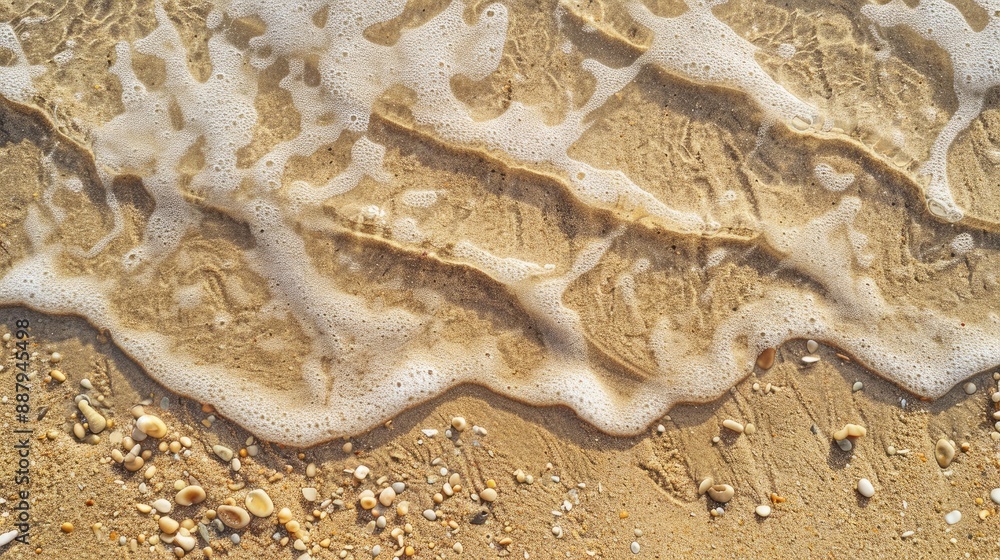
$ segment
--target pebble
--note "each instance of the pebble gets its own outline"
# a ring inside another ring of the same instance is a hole
[[[171,511],[172,507],[169,501],[165,499],[161,498],[155,501],[151,504],[154,509],[160,513],[168,513]]]
[[[875,494],[875,490],[871,482],[865,478],[861,478],[857,483],[857,490],[859,494],[866,498],[870,498]]]
[[[767,505],[758,505],[755,509],[756,515],[762,518],[767,518],[771,513],[771,507]]]
[[[857,381],[853,384],[852,389],[853,392],[858,392],[862,390],[864,386],[862,382],[861,381]]]
[[[990,495],[990,499],[995,503],[999,505],[1000,505],[1000,488],[995,488],[991,490]]]
[[[164,422],[159,418],[153,415],[144,414],[136,420],[136,427],[139,431],[147,436],[155,438],[161,438],[167,435],[167,428]]]
[[[315,463],[309,463],[306,468],[305,474],[308,478],[312,478],[316,476],[317,472],[317,468]]]
[[[162,516],[158,521],[159,529],[164,533],[168,535],[175,533],[179,528],[179,523],[175,520],[166,516]]]
[[[423,429],[421,430],[425,437],[432,438],[435,436],[439,433],[437,429]]]
[[[19,532],[15,529],[2,534],[0,534],[0,547],[4,546],[8,544],[14,540],[14,538],[18,536]]]
[[[359,503],[362,508],[366,510],[371,510],[378,504],[378,500],[375,498],[374,493],[370,490],[364,490],[359,496]]]
[[[945,520],[948,525],[953,525],[959,522],[962,518],[962,513],[958,510],[953,510],[945,515]]]
[[[93,389],[93,385],[91,381],[87,378],[83,378],[80,382],[81,387],[82,387],[87,390],[91,390]]]
[[[224,525],[233,529],[241,529],[247,526],[250,522],[250,516],[246,510],[237,506],[223,505],[217,508],[216,513],[217,517],[221,520]]]
[[[61,526],[61,530],[65,533],[69,533],[73,532],[74,528],[73,524],[69,522],[64,522]]]
[[[749,435],[754,435],[756,431],[756,426],[752,423],[747,423],[744,427],[744,434]]]
[[[350,454],[353,450],[353,444],[349,441],[345,443],[344,443],[342,447],[342,452]]]
[[[56,381],[62,383],[66,381],[66,376],[61,370],[55,369],[49,372],[50,377]]]
[[[806,345],[807,351],[810,353],[814,353],[818,350],[819,346],[819,344],[814,340],[809,339],[811,340],[807,340]]]
[[[225,462],[229,462],[233,459],[234,455],[233,450],[225,446],[219,445],[213,445],[212,449],[215,454],[221,459]]]
[[[838,441],[844,440],[849,437],[862,437],[866,435],[866,429],[862,426],[848,423],[844,427],[833,434],[833,438]]]
[[[707,491],[708,495],[715,501],[719,503],[727,503],[733,498],[735,491],[733,487],[727,484],[718,484],[710,487]]]
[[[370,470],[367,466],[363,465],[359,465],[353,472],[353,476],[358,480],[363,480],[367,477],[370,472]]]
[[[81,399],[77,404],[79,410],[87,420],[89,429],[92,433],[96,434],[101,432],[107,427],[107,421],[102,415],[92,408],[89,402],[85,399]]]
[[[402,493],[404,491],[406,487],[405,483],[401,482],[396,482],[391,485],[391,487],[397,495]]]
[[[62,355],[58,352],[53,352],[50,357],[50,362],[53,363],[58,363],[62,361]]]
[[[714,478],[710,476],[705,478],[699,483],[698,492],[699,495],[702,495],[706,493],[710,487],[714,485]]]
[[[462,554],[464,550],[463,546],[460,542],[456,542],[453,547],[454,552],[458,554]]]
[[[743,433],[744,427],[742,424],[731,419],[727,419],[722,422],[723,427],[724,427],[739,434]]]
[[[371,552],[371,553],[373,557],[377,557],[381,552],[381,546],[377,544],[372,547]]]
[[[175,497],[175,501],[178,505],[187,506],[198,504],[202,502],[206,499],[206,492],[201,486],[195,485],[189,485],[177,492]]]
[[[846,452],[853,450],[853,443],[849,439],[837,440],[836,443],[841,450]]]
[[[977,389],[976,383],[972,382],[967,382],[963,387],[964,390],[966,394],[971,395],[975,393]]]
[[[756,361],[757,367],[764,370],[770,369],[774,365],[776,352],[775,348],[767,348],[760,353]]]
[[[811,365],[816,363],[820,361],[820,357],[815,355],[806,355],[801,357],[801,362],[806,365]]]
[[[313,502],[317,500],[318,496],[318,492],[316,488],[306,487],[301,490],[303,497],[306,501]]]
[[[941,468],[947,468],[954,459],[956,451],[953,445],[946,439],[942,438],[937,441],[934,452],[937,462]]]
[[[467,427],[467,422],[465,418],[460,416],[452,418],[451,424],[454,429],[460,432],[464,431]]]
[[[634,541],[630,544],[630,551],[634,554],[639,554],[641,548],[638,542]]]
[[[906,531],[901,534],[901,538],[907,538],[912,537],[915,533],[915,531],[909,530],[907,531]]]
[[[381,504],[386,507],[391,506],[395,499],[397,495],[395,491],[392,487],[387,487],[380,492],[378,500]]]
[[[245,504],[249,512],[255,516],[262,518],[267,517],[272,514],[274,510],[274,506],[273,502],[267,493],[262,489],[255,489],[248,493],[245,499]]]
[[[487,488],[479,493],[480,498],[487,502],[492,502],[496,500],[498,496],[497,491],[492,488]]]
[[[423,512],[423,516],[428,520],[431,521],[435,521],[437,518],[437,516],[433,509],[428,509]]]

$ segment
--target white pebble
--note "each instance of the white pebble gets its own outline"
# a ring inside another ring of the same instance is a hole
[[[771,513],[771,507],[767,505],[760,505],[755,508],[755,514],[762,518],[767,518]]]
[[[910,530],[902,533],[901,538],[907,538],[912,537],[915,533],[914,531]]]
[[[819,344],[814,340],[809,339],[811,340],[807,340],[806,344],[807,350],[810,353],[814,353],[818,350],[819,346]]]
[[[169,501],[162,498],[155,501],[151,504],[154,509],[160,513],[169,513],[172,507]]]
[[[971,395],[975,393],[977,389],[977,388],[974,382],[969,382],[965,384],[963,388],[966,394]]]
[[[367,466],[363,465],[359,465],[354,471],[353,476],[358,480],[362,480],[366,478],[370,472],[370,470]]]
[[[962,513],[958,510],[953,510],[945,515],[945,520],[948,525],[953,525],[959,522],[962,517]]]
[[[999,505],[1000,505],[1000,488],[994,488],[990,493],[990,497],[993,502]]]
[[[867,498],[871,498],[874,494],[875,490],[871,482],[867,478],[863,478],[858,481],[857,485],[857,489],[858,493]]]
[[[726,428],[737,433],[743,433],[744,427],[742,424],[731,419],[727,419],[723,421],[722,425]]]
[[[318,492],[316,488],[306,487],[301,490],[303,496],[305,500],[311,502],[315,502],[318,497]]]
[[[373,557],[377,557],[381,552],[381,546],[377,544],[372,547],[371,552],[371,553]]]
[[[428,509],[423,512],[423,516],[428,520],[431,521],[435,521],[437,518],[436,514],[433,509]]]
[[[633,554],[639,554],[641,548],[638,542],[633,541],[630,545],[630,549]]]
[[[858,381],[853,384],[852,389],[853,392],[857,392],[862,390],[863,388],[863,383],[859,381]]]

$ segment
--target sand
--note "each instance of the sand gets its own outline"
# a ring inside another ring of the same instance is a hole
[[[83,3],[60,7],[18,2],[0,8],[17,40],[0,49],[0,305],[3,342],[0,534],[15,528],[21,491],[30,492],[29,541],[0,548],[1,558],[170,557],[178,547],[149,541],[158,523],[134,505],[174,496],[175,480],[202,484],[209,498],[170,515],[206,524],[208,533],[188,555],[241,558],[370,558],[377,544],[384,559],[411,546],[416,558],[989,557],[1000,555],[992,490],[1000,467],[991,396],[997,389],[1000,251],[994,137],[996,94],[984,89],[982,109],[949,147],[944,175],[925,168],[966,91],[952,82],[952,55],[905,25],[874,27],[858,3],[731,1],[707,10],[678,1],[645,4],[553,2],[497,4],[413,1],[363,30],[363,39],[415,66],[410,40],[442,20],[473,39],[446,64],[448,98],[391,64],[359,127],[346,121],[321,86],[325,58],[258,48],[269,26],[257,16],[233,17],[202,3]],[[130,473],[109,458],[135,422],[129,409],[141,402],[168,425],[167,442],[190,436],[191,453],[174,456],[145,441],[156,474]],[[271,516],[238,531],[215,529],[206,513],[261,487],[303,527],[290,531]],[[704,18],[664,46],[690,58],[715,55],[716,25],[731,50],[704,67],[655,61],[657,25]],[[387,527],[377,529],[357,498],[397,481],[406,482],[407,516],[386,507]],[[78,394],[86,394],[113,423],[89,444],[73,436]],[[29,326],[30,411],[17,417],[18,324]],[[231,68],[232,100],[208,102],[187,92],[208,91],[221,68]],[[158,122],[122,96],[131,78],[148,100],[165,99]],[[235,106],[253,126],[214,132],[203,123]],[[954,3],[974,34],[995,24],[975,3]],[[697,494],[706,476],[736,489],[727,505]],[[850,422],[868,432],[844,452],[831,435]],[[961,450],[946,469],[934,462],[934,444],[943,437]],[[543,157],[527,150],[542,131],[566,145]],[[14,478],[24,438],[30,439],[30,482]],[[303,15],[316,29],[339,22],[336,8]],[[464,487],[437,506],[432,499],[453,472]],[[931,194],[943,179],[962,219]],[[756,433],[739,435],[721,426],[726,418],[755,425]],[[216,444],[238,452],[239,471],[212,453]],[[172,32],[185,50],[149,55]],[[752,78],[724,73],[728,63],[757,65]],[[503,47],[475,60],[468,54],[499,36]],[[777,347],[774,368],[754,367],[758,353]],[[804,363],[807,336],[821,342],[814,365]],[[454,416],[467,418],[469,430],[445,436]],[[870,500],[854,491],[861,477],[875,485]],[[493,481],[499,498],[488,504],[476,497]],[[303,154],[281,151],[310,132]],[[622,190],[603,199],[590,180]],[[277,208],[278,217],[255,212],[254,201]],[[361,464],[372,471],[362,482],[349,472]],[[447,120],[452,104],[471,121]],[[225,67],[222,46],[241,54]],[[964,517],[949,527],[944,515],[954,509]],[[410,523],[401,544],[389,533]],[[302,488],[316,488],[317,502],[305,501]],[[773,509],[765,520],[753,512],[762,503]],[[516,470],[532,475],[533,485],[516,481]],[[430,507],[441,513],[434,523],[420,514]],[[280,159],[278,175],[261,162]],[[14,281],[30,272],[38,285]]]

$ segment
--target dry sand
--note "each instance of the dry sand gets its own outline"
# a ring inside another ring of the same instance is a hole
[[[206,166],[201,139],[176,163],[177,190],[196,217],[177,245],[136,273],[121,264],[140,245],[156,204],[150,169],[111,170],[94,151],[98,130],[125,111],[120,80],[110,73],[117,41],[136,42],[157,27],[150,2],[71,2],[61,7],[18,1],[0,7],[0,21],[11,21],[28,62],[39,66],[29,97],[0,100],[0,278],[37,253],[55,248],[57,274],[106,281],[111,288],[99,295],[115,319],[37,312],[25,301],[3,301],[0,332],[13,334],[1,352],[0,534],[16,528],[20,491],[30,492],[30,541],[0,548],[0,558],[164,558],[180,549],[149,538],[161,534],[154,516],[135,507],[175,495],[175,481],[197,481],[209,494],[205,503],[175,509],[172,518],[205,524],[208,535],[187,556],[242,558],[372,558],[413,552],[415,558],[1000,557],[997,508],[988,495],[999,484],[1000,455],[993,425],[995,318],[1000,306],[995,92],[948,152],[948,179],[965,218],[956,225],[936,218],[925,207],[920,166],[957,105],[948,53],[903,27],[872,30],[858,3],[731,1],[713,8],[713,16],[758,49],[752,57],[773,81],[829,118],[830,127],[801,130],[768,114],[748,91],[702,83],[678,71],[648,66],[586,117],[590,124],[566,151],[574,161],[623,172],[635,185],[677,210],[719,221],[715,234],[686,231],[631,198],[601,204],[582,196],[558,161],[529,161],[478,141],[461,142],[421,120],[419,95],[398,84],[377,96],[364,132],[349,131],[286,163],[279,196],[347,174],[360,137],[385,147],[383,180],[363,176],[355,187],[287,220],[312,270],[383,317],[395,310],[428,318],[421,331],[389,353],[442,353],[447,358],[488,346],[488,370],[416,394],[405,378],[374,393],[367,384],[387,376],[377,355],[325,356],[320,405],[306,373],[321,338],[297,317],[272,312],[280,289],[254,252],[265,245],[244,219],[198,180]],[[648,50],[653,35],[619,3],[510,3],[508,32],[497,67],[481,79],[453,76],[450,89],[479,123],[495,119],[518,103],[537,108],[545,125],[556,125],[583,105],[600,84],[580,63],[591,57],[612,68],[628,67]],[[769,293],[804,294],[837,311],[846,293],[819,269],[847,254],[838,278],[870,280],[892,310],[876,325],[843,314],[808,366],[805,339],[736,333],[737,348],[707,376],[690,372],[712,355],[716,334],[747,309],[770,330],[781,316]],[[529,288],[504,280],[460,244],[564,271],[601,239],[610,239],[600,259],[561,290],[556,300],[578,316],[577,330],[559,331],[530,306]],[[240,169],[248,168],[308,124],[280,82],[291,70],[281,58],[257,74],[253,138],[234,153]],[[209,4],[170,1],[163,5],[183,43],[191,76],[211,80],[208,40],[217,33],[242,50],[265,28],[259,19],[224,20],[218,32],[208,32]],[[536,387],[567,370],[550,367],[566,332],[586,340],[582,362],[611,403],[629,403],[662,389],[647,412],[628,419]],[[141,402],[169,427],[165,442],[191,437],[190,453],[163,453],[147,439],[155,474],[127,471],[109,457],[133,428],[132,406]],[[773,227],[797,227],[840,207],[847,196],[862,201],[859,209],[803,263],[784,252]],[[270,516],[238,531],[214,527],[209,511],[230,502],[240,506],[253,488],[262,488],[301,525],[293,531]],[[940,348],[961,354],[946,321],[985,332],[969,395],[958,366],[934,390]],[[401,16],[364,30],[368,41],[388,46],[443,12],[448,2],[410,1]],[[407,516],[387,507],[385,529],[359,503],[361,492],[404,481]],[[30,412],[17,417],[18,323],[30,325]],[[112,425],[87,443],[73,436],[80,393],[87,393]],[[142,362],[121,333],[155,332],[169,343],[172,362]],[[163,60],[133,51],[134,73],[149,91],[171,90]],[[30,482],[16,480],[18,429],[30,430]],[[299,419],[318,409],[315,430],[278,418],[259,422],[246,402]],[[707,476],[736,490],[724,506],[697,492]],[[664,368],[654,340],[667,322],[679,357]],[[842,191],[825,188],[815,170],[822,164],[854,177]],[[107,189],[120,205],[122,229],[102,252],[84,254],[115,228]],[[849,422],[868,429],[844,452],[831,436]],[[923,378],[878,367],[879,360],[927,363]],[[977,31],[992,17],[970,2],[954,2]],[[402,202],[409,191],[438,190],[434,210]],[[943,437],[960,450],[945,469],[934,460],[935,443]],[[658,17],[677,17],[688,11],[680,1],[646,3]],[[365,215],[371,204],[412,219],[415,228]],[[779,342],[774,368],[750,367],[760,348]],[[464,487],[438,505],[432,499],[453,472]],[[725,418],[755,425],[756,433],[739,435],[720,426]],[[212,451],[224,445],[240,455],[239,471]],[[468,1],[462,16],[469,25],[488,7]],[[890,356],[881,348],[919,348],[929,354]],[[469,430],[445,436],[455,416],[466,418]],[[870,500],[854,490],[861,477],[875,485]],[[0,63],[13,68],[17,53],[0,47]],[[32,228],[38,214],[52,226],[40,237]],[[210,368],[213,386],[200,370],[173,367],[182,362]],[[477,498],[493,480],[497,501]],[[361,464],[371,471],[362,482],[349,473]],[[339,413],[344,428],[319,429]],[[319,491],[315,503],[303,499],[303,487]],[[957,525],[944,522],[952,509],[963,513]],[[67,375],[63,384],[48,377],[54,367]],[[246,181],[231,198],[251,198]],[[765,503],[773,510],[766,519],[754,514]],[[305,84],[319,80],[307,63]]]

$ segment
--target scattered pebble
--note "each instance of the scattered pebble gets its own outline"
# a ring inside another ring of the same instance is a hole
[[[857,490],[859,494],[866,498],[870,498],[875,494],[875,490],[871,482],[866,478],[861,478],[857,483]]]
[[[50,377],[57,382],[62,383],[66,381],[66,375],[61,371],[57,369],[54,369],[49,372]]]
[[[318,497],[318,492],[316,488],[308,487],[300,489],[304,499],[309,502],[315,502]]]
[[[722,422],[723,427],[724,427],[739,434],[743,433],[744,427],[742,424],[731,419],[727,419]]]
[[[91,390],[93,389],[93,385],[91,381],[87,378],[83,378],[80,382],[81,387],[82,387],[87,390]]]
[[[975,393],[977,389],[976,383],[972,382],[967,382],[963,387],[964,390],[966,394],[971,395]]]
[[[710,476],[705,478],[699,483],[698,490],[698,494],[701,495],[705,494],[714,484],[714,478]]]
[[[10,531],[0,534],[0,547],[5,546],[14,540],[18,535],[19,531],[15,529]]]
[[[934,452],[937,462],[941,468],[947,468],[954,459],[956,451],[952,443],[946,439],[942,438],[937,441]]]
[[[460,432],[464,431],[467,427],[467,422],[465,418],[460,416],[452,418],[451,424],[454,429]]]
[[[806,365],[812,365],[820,361],[820,357],[815,355],[806,355],[801,357],[801,362]]]
[[[771,507],[767,505],[758,505],[755,509],[756,515],[762,518],[767,518],[771,513]]]
[[[763,370],[768,370],[774,365],[776,352],[775,348],[767,348],[760,353],[756,361],[757,367]]]
[[[733,487],[727,484],[718,484],[710,487],[707,491],[708,495],[716,502],[721,503],[728,503],[733,498],[735,491]]]
[[[630,544],[630,551],[634,554],[639,554],[641,548],[638,542],[634,541]]]
[[[171,511],[172,507],[169,501],[165,499],[161,498],[154,501],[151,505],[156,511],[160,513],[168,513]]]
[[[863,426],[848,423],[844,427],[833,434],[833,438],[838,441],[844,440],[849,437],[856,438],[865,436],[867,432]]]
[[[262,518],[267,517],[273,513],[274,509],[274,505],[268,494],[262,489],[255,489],[248,493],[245,500],[245,504],[248,511],[255,516]]]
[[[754,435],[756,431],[756,426],[752,423],[747,423],[744,427],[744,434],[750,436]]]
[[[246,510],[237,506],[223,505],[216,508],[216,514],[223,524],[233,529],[241,529],[247,526],[250,522],[250,516]]]
[[[216,456],[217,456],[225,462],[231,462],[234,456],[234,451],[226,446],[218,445],[213,445],[212,449]]]
[[[990,495],[990,499],[995,503],[999,505],[1000,505],[1000,488],[995,488],[991,490]]]
[[[147,436],[155,438],[161,438],[167,435],[167,428],[164,422],[159,418],[153,415],[143,415],[136,420],[136,427],[139,431]]]
[[[202,502],[206,499],[206,492],[201,486],[193,485],[189,485],[179,491],[178,492],[175,497],[175,501],[178,505],[187,506],[198,504]]]
[[[436,429],[422,429],[421,432],[423,433],[425,437],[432,438],[438,434],[440,432]]]
[[[806,344],[807,350],[810,353],[814,353],[818,350],[819,346],[819,344],[814,340],[809,339],[811,340],[807,340]]]
[[[841,450],[846,452],[853,450],[853,443],[848,439],[841,440],[837,440],[836,443]]]
[[[365,465],[360,465],[354,470],[353,474],[354,478],[358,480],[363,480],[367,477],[371,470]]]
[[[487,502],[492,502],[496,500],[498,496],[498,494],[496,490],[492,488],[487,488],[479,493],[480,498]]]
[[[953,525],[959,522],[962,518],[962,513],[958,510],[953,510],[945,515],[945,520],[948,525]]]
[[[852,388],[852,392],[858,392],[862,390],[864,386],[862,382],[861,381],[857,381],[853,384]]]
[[[428,520],[431,521],[435,521],[437,518],[437,516],[433,509],[428,509],[423,512],[423,516]]]
[[[383,506],[388,507],[392,505],[397,496],[395,491],[391,486],[382,490],[379,496],[379,501]]]
[[[74,528],[73,524],[69,522],[64,522],[61,526],[61,530],[65,533],[69,533],[73,532]]]
[[[909,530],[910,531],[906,531],[901,534],[901,538],[907,538],[912,537],[915,533],[915,531]]]

